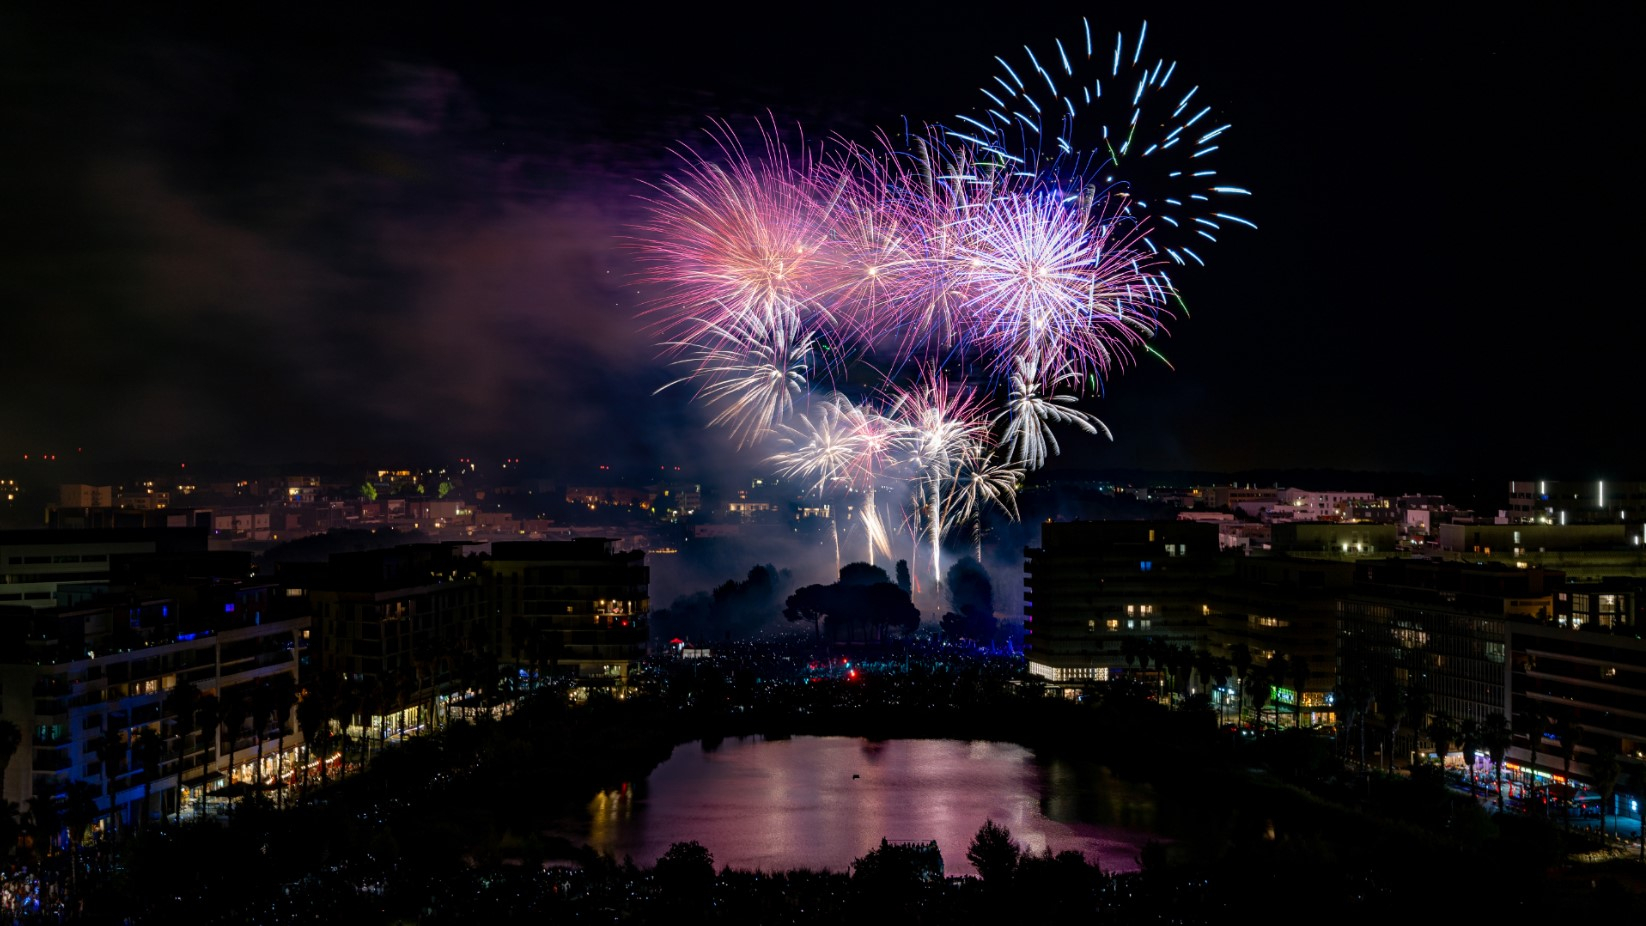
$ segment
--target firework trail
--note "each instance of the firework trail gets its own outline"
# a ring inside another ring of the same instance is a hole
[[[710,425],[729,427],[740,449],[758,442],[791,414],[795,398],[807,390],[816,347],[814,334],[798,331],[799,320],[791,315],[773,318],[758,314],[731,315],[723,324],[704,319],[694,337],[664,345],[687,355],[672,362],[691,368],[687,375],[664,385],[657,392],[685,382],[697,382],[699,397],[719,409]]]
[[[1257,227],[1232,211],[1251,192],[1224,179],[1215,164],[1230,125],[1219,118],[1200,93],[1201,87],[1177,76],[1177,62],[1145,55],[1146,21],[1132,40],[1117,32],[1112,44],[1094,34],[1087,19],[1080,34],[1067,45],[1060,38],[1038,54],[1026,45],[1016,66],[997,56],[1000,69],[980,91],[987,102],[972,115],[958,115],[952,136],[1031,173],[1086,178],[1102,184],[1102,195],[1117,201],[1128,215],[1151,218],[1143,243],[1153,253],[1163,253],[1176,264],[1204,264],[1200,252],[1230,226]]]
[[[1017,369],[1012,374],[1006,409],[996,416],[995,423],[1004,422],[1004,459],[1019,461],[1024,469],[1037,469],[1044,465],[1048,447],[1054,455],[1060,450],[1050,425],[1056,423],[1072,424],[1089,434],[1101,433],[1112,440],[1112,434],[1106,425],[1096,417],[1072,407],[1077,400],[1070,394],[1042,394],[1047,382],[1054,388],[1071,380],[1078,380],[1078,375],[1066,366],[1045,379],[1040,376],[1035,358],[1019,356]]]
[[[924,519],[924,530],[930,542],[934,583],[941,584],[941,540],[953,517],[948,505],[955,480],[966,462],[980,454],[989,434],[987,408],[984,398],[967,385],[951,386],[939,372],[930,369],[912,386],[895,391],[888,415],[900,425],[900,444],[906,464],[912,472],[917,511]]]
[[[882,134],[870,145],[789,146],[772,125],[747,149],[727,124],[716,123],[708,150],[679,149],[681,168],[652,187],[650,216],[637,238],[654,298],[644,314],[680,375],[669,386],[690,384],[742,449],[777,442],[768,459],[782,477],[801,480],[820,496],[837,492],[860,497],[869,561],[891,549],[876,495],[889,485],[908,485],[910,533],[930,542],[933,576],[940,582],[944,532],[969,522],[980,545],[982,513],[991,508],[1016,517],[1015,495],[1025,476],[1061,450],[1054,431],[1062,425],[1113,438],[1103,421],[1075,407],[1150,347],[1181,302],[1167,266],[1203,262],[1198,250],[1230,225],[1256,226],[1224,209],[1248,191],[1224,182],[1213,163],[1227,126],[1176,75],[1176,65],[1144,57],[1142,40],[1117,36],[1112,54],[1097,47],[1087,25],[1082,40],[1014,67],[1003,58],[981,112],[895,140]]]

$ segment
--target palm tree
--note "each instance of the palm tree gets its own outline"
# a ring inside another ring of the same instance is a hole
[[[1520,715],[1521,725],[1527,736],[1530,756],[1529,767],[1535,769],[1540,748],[1544,734],[1547,728],[1547,718],[1540,711],[1528,711]]]
[[[1418,684],[1408,685],[1406,696],[1406,707],[1405,726],[1412,731],[1415,751],[1417,740],[1426,730],[1432,705],[1428,692]]]
[[[1481,735],[1482,744],[1487,751],[1494,765],[1497,795],[1497,809],[1500,814],[1503,809],[1502,769],[1504,758],[1512,740],[1509,723],[1503,712],[1488,713]]]
[[[0,719],[0,782],[4,781],[5,771],[10,761],[22,744],[23,740],[22,730],[13,722],[7,719]]]
[[[1616,786],[1621,775],[1621,768],[1616,750],[1604,743],[1597,746],[1589,763],[1591,776],[1602,797],[1602,812],[1601,823],[1602,835],[1606,835],[1605,820],[1607,808],[1611,805]]]
[[[63,827],[61,807],[54,794],[63,783],[57,779],[36,779],[33,794],[28,803],[29,828],[31,832],[30,848],[42,854],[49,854]]]
[[[115,809],[116,779],[122,770],[123,761],[128,747],[120,730],[106,730],[91,742],[92,750],[98,757],[102,770],[111,812]]]
[[[1383,686],[1377,695],[1377,705],[1385,723],[1386,748],[1385,753],[1385,772],[1392,771],[1392,762],[1395,740],[1406,713],[1405,699],[1406,689],[1391,681]]]
[[[1294,654],[1289,663],[1289,667],[1294,693],[1294,728],[1300,728],[1303,709],[1303,699],[1304,691],[1312,675],[1312,667],[1307,657],[1301,654]]]
[[[1254,710],[1254,714],[1260,726],[1262,712],[1270,697],[1271,683],[1266,670],[1261,668],[1250,669],[1242,681],[1242,686],[1250,697]]]
[[[277,787],[283,788],[284,782],[283,772],[285,728],[297,699],[297,687],[295,677],[289,673],[281,673],[268,680],[267,694],[268,706],[276,727],[277,737],[277,772],[276,779]],[[283,803],[284,789],[278,792]]]
[[[1244,681],[1252,666],[1252,655],[1249,647],[1244,641],[1233,643],[1230,649],[1230,664],[1241,683],[1236,686],[1237,692],[1237,722],[1243,720],[1245,686]]]
[[[0,872],[9,871],[10,854],[18,845],[24,830],[23,822],[26,815],[20,805],[10,800],[0,800]]]
[[[185,755],[184,739],[195,730],[195,718],[202,696],[198,688],[193,683],[183,682],[173,687],[167,694],[163,702],[163,711],[171,718],[168,735],[177,739],[175,749],[178,759],[178,797],[177,801],[178,821],[180,825],[181,797],[185,767],[182,760]]]
[[[1433,715],[1426,732],[1433,743],[1437,754],[1437,760],[1444,768],[1444,761],[1450,744],[1457,742],[1458,729],[1451,715],[1443,710]]]
[[[144,727],[138,733],[132,745],[133,763],[141,766],[144,785],[144,797],[141,812],[138,816],[138,827],[142,827],[146,820],[152,795],[152,783],[158,777],[161,761],[164,751],[164,744],[157,732],[152,728]]]
[[[1271,686],[1279,686],[1285,684],[1290,668],[1288,659],[1276,651],[1269,659],[1266,664],[1266,676]],[[1271,693],[1270,701],[1275,711],[1274,726],[1277,730],[1280,726],[1280,704],[1278,699],[1273,698]]]
[[[228,779],[230,785],[234,785],[235,761],[237,742],[247,719],[252,713],[250,699],[245,693],[227,698],[222,704],[220,720],[229,747]]]
[[[1209,694],[1212,689],[1222,687],[1227,681],[1227,667],[1207,649],[1201,649],[1195,654],[1193,662],[1194,672],[1199,678],[1202,687]]]
[[[1463,719],[1459,729],[1460,744],[1469,777],[1471,796],[1474,792],[1476,784],[1475,763],[1475,758],[1479,750],[1480,725],[1473,717]]]
[[[203,772],[200,782],[202,803],[205,795],[205,789],[209,787],[215,760],[218,754],[217,737],[222,715],[222,706],[219,698],[214,694],[202,694],[198,700],[193,717],[194,728],[200,735],[203,741],[202,745],[206,753],[203,764]],[[180,823],[182,793],[180,788],[178,806],[178,818]]]
[[[1571,784],[1570,765],[1574,754],[1583,737],[1584,731],[1581,725],[1562,717],[1555,724],[1555,732],[1559,742],[1559,753],[1563,760],[1563,775],[1566,781],[1561,797],[1566,801],[1565,816],[1568,829],[1570,825],[1570,796],[1575,794],[1575,790]]]
[[[61,810],[61,820],[69,828],[71,859],[71,885],[76,885],[79,866],[78,851],[89,829],[100,815],[97,804],[98,790],[93,784],[80,780],[69,781]]]

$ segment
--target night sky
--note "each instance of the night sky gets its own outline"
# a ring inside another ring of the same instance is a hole
[[[263,21],[175,14],[0,12],[0,236],[0,460],[82,447],[104,459],[429,463],[465,456],[533,456],[573,471],[596,463],[712,465],[733,455],[684,390],[650,393],[670,376],[634,316],[641,304],[623,238],[678,141],[701,141],[711,116],[752,128],[758,118],[852,139],[973,109],[1000,56],[1078,36],[1083,12],[1099,35],[1134,34],[1145,12],[1115,4],[956,4],[898,11],[886,3],[802,5],[761,16],[650,15],[629,4],[585,4],[579,18],[453,4],[446,14],[282,12]],[[1150,6],[1147,52],[1174,60],[1231,124],[1220,168],[1257,195],[1243,211],[1261,230],[1229,234],[1207,253],[1209,268],[1177,275],[1191,312],[1161,346],[1177,369],[1147,360],[1112,381],[1106,397],[1083,405],[1114,428],[1114,443],[1068,435],[1061,466],[1192,469],[1310,467],[1629,478],[1642,329],[1630,276],[1639,267],[1638,70],[1625,67],[1640,23],[1619,4],[1584,12],[1462,21],[1364,5],[1306,12]]]

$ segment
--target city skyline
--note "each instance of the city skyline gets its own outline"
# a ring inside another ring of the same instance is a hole
[[[672,376],[641,323],[626,236],[651,183],[676,166],[669,147],[699,138],[715,117],[750,128],[760,119],[855,140],[965,111],[1002,58],[1076,35],[1084,11],[1098,34],[1135,33],[1144,15],[1063,8],[1031,19],[974,21],[914,11],[805,21],[710,21],[691,17],[582,23],[518,12],[454,23],[432,17],[297,23],[6,14],[8,176],[1,187],[14,215],[0,292],[12,308],[0,459],[86,447],[104,457],[262,462],[528,454],[583,467],[605,460],[731,461],[736,448],[680,390],[650,395]],[[1632,192],[1596,193],[1601,178],[1624,175],[1622,25],[1599,11],[1535,22],[1374,19],[1303,23],[1279,13],[1192,15],[1148,10],[1150,48],[1205,86],[1232,127],[1225,168],[1256,194],[1246,211],[1261,230],[1230,236],[1180,281],[1191,313],[1161,345],[1176,370],[1148,360],[1112,380],[1105,398],[1081,404],[1115,429],[1114,443],[1071,434],[1050,469],[1322,467],[1626,478],[1607,398],[1628,388],[1629,344],[1609,336]]]

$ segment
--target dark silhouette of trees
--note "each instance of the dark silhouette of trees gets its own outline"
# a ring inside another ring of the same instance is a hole
[[[1303,693],[1312,674],[1312,666],[1307,657],[1301,654],[1294,654],[1289,661],[1288,667],[1294,694],[1294,729],[1300,728],[1303,709]]]
[[[151,728],[145,727],[139,731],[132,744],[131,751],[134,763],[142,769],[142,778],[144,786],[144,795],[142,809],[137,818],[137,823],[140,828],[146,823],[152,792],[152,783],[158,777],[165,749],[161,737]]]
[[[834,610],[835,586],[815,584],[798,588],[786,601],[783,613],[784,618],[791,623],[804,621],[812,623],[815,637],[821,642],[822,637],[821,622]]]
[[[675,637],[699,641],[743,639],[757,635],[773,623],[782,612],[783,602],[790,589],[792,578],[788,570],[780,570],[770,564],[752,566],[744,580],[729,580],[711,591],[678,596],[667,609],[658,610],[653,618],[653,629],[664,639]]]
[[[1449,746],[1457,741],[1458,731],[1455,721],[1447,711],[1439,711],[1433,715],[1426,732],[1434,746],[1437,756],[1437,761],[1443,768],[1445,759]]]
[[[1385,771],[1392,770],[1393,756],[1396,739],[1406,716],[1406,689],[1391,681],[1382,686],[1377,695],[1377,707],[1384,723],[1385,749]]]
[[[1405,702],[1405,725],[1412,733],[1415,749],[1420,737],[1426,733],[1430,711],[1432,706],[1431,699],[1426,689],[1414,684],[1407,687]]]
[[[68,829],[71,855],[71,885],[78,885],[79,851],[89,829],[99,816],[96,787],[85,781],[75,780],[69,782],[63,797],[58,817]]]
[[[956,561],[948,570],[945,582],[945,590],[950,610],[939,621],[946,637],[952,642],[968,639],[983,645],[991,645],[997,636],[998,622],[994,615],[994,601],[991,581],[985,569],[974,559],[968,556]]]
[[[1602,813],[1601,824],[1602,834],[1605,834],[1605,815],[1612,803],[1615,790],[1622,772],[1616,750],[1608,744],[1597,745],[1589,762],[1590,775],[1602,798]]]
[[[1529,753],[1529,767],[1535,768],[1543,737],[1547,729],[1547,718],[1540,711],[1527,711],[1520,714],[1519,719],[1519,724],[1527,736]]]
[[[673,843],[657,861],[653,873],[661,897],[668,903],[677,905],[684,910],[700,911],[707,907],[715,881],[714,858],[704,846],[694,841]]]
[[[1253,658],[1249,646],[1244,642],[1236,642],[1230,648],[1230,664],[1239,682],[1237,686],[1237,712],[1236,721],[1241,722],[1244,718],[1244,710],[1245,680],[1252,667]]]
[[[102,770],[111,809],[113,809],[116,790],[116,779],[122,770],[128,746],[120,729],[106,729],[91,742],[92,750],[98,757]]]
[[[283,786],[284,742],[287,724],[292,716],[292,710],[298,699],[298,691],[295,677],[289,673],[282,673],[268,679],[267,701],[277,733],[277,769],[276,778],[277,786]]]
[[[898,587],[907,593],[912,595],[912,581],[907,561],[901,559],[897,561],[895,568],[895,581]]]
[[[23,742],[23,732],[12,720],[0,719],[0,780],[3,780],[6,769]]]
[[[304,738],[304,783],[307,788],[309,769],[316,748],[320,752],[320,771],[322,786],[329,781],[329,765],[327,761],[331,744],[335,737],[332,722],[337,712],[342,680],[335,672],[323,674],[304,689],[296,706],[296,722]]]
[[[849,640],[861,634],[865,638],[884,639],[888,629],[908,633],[918,628],[919,613],[905,592],[887,579],[884,569],[857,562],[842,568],[840,580],[828,586],[813,585],[800,588],[787,598],[782,615],[790,622],[811,621],[818,638],[822,639],[824,629],[832,642],[844,635]]]
[[[1497,795],[1497,809],[1500,814],[1503,809],[1502,767],[1505,755],[1511,743],[1511,733],[1508,720],[1503,713],[1494,711],[1488,714],[1484,725],[1480,732],[1481,742],[1493,763]]]
[[[978,872],[986,887],[1003,891],[1010,888],[1019,862],[1024,853],[1022,848],[1012,840],[1009,829],[987,818],[969,845],[966,856]]]
[[[891,584],[891,579],[883,568],[862,562],[856,562],[843,565],[839,571],[837,584],[842,587],[869,586],[879,584]]]
[[[1476,786],[1475,758],[1479,751],[1480,729],[1478,721],[1471,717],[1463,720],[1460,725],[1458,735],[1472,795]]]

